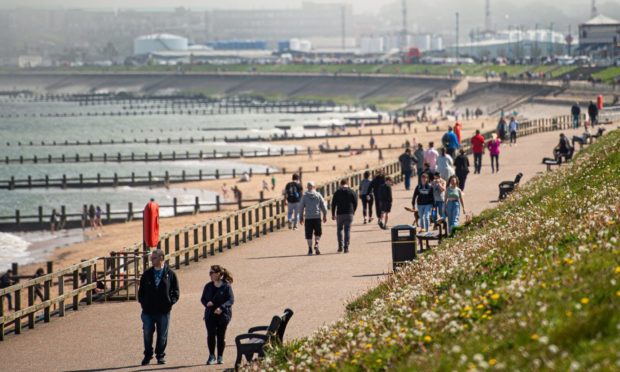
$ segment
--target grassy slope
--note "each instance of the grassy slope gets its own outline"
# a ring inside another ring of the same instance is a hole
[[[268,369],[283,369],[294,365],[297,369],[348,370],[465,370],[489,368],[511,370],[618,370],[620,365],[620,244],[620,131],[614,131],[589,148],[580,153],[574,163],[531,182],[497,208],[485,212],[439,248],[421,258],[402,272],[349,305],[349,316],[336,324],[319,330],[310,338],[294,341],[272,351],[261,367]]]

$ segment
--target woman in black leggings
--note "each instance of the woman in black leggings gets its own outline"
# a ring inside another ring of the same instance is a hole
[[[369,171],[364,171],[364,178],[361,182],[359,188],[359,196],[362,202],[363,210],[364,224],[372,222],[373,218],[373,213],[374,197],[371,189],[370,188],[371,183]]]
[[[219,364],[223,364],[223,356],[225,345],[225,333],[232,316],[232,306],[234,302],[234,294],[231,286],[233,279],[230,273],[224,268],[217,265],[212,265],[209,273],[211,281],[205,285],[201,299],[202,304],[205,306],[205,313],[204,318],[207,332],[209,355],[207,365]],[[216,340],[217,342],[217,360],[215,356]]]

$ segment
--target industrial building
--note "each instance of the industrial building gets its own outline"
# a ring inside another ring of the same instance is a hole
[[[450,55],[464,55],[476,58],[497,58],[520,59],[526,57],[538,58],[548,56],[564,55],[568,53],[568,45],[563,34],[550,30],[507,30],[485,34],[481,39],[450,46],[445,51]]]
[[[620,21],[602,15],[598,15],[579,26],[579,50],[580,54],[585,54],[597,58],[602,58],[613,57],[619,54],[620,42]]]
[[[158,34],[152,34],[138,37],[134,41],[134,55],[146,55],[164,51],[188,51],[188,39],[183,37],[170,34],[160,33]]]
[[[400,50],[403,45],[407,47],[415,47],[424,52],[434,50],[443,50],[443,38],[438,35],[421,33],[419,34],[408,34],[404,43],[402,33],[394,33],[392,34],[373,36],[362,36],[359,40],[359,44],[360,54],[375,54],[386,53],[395,50]]]

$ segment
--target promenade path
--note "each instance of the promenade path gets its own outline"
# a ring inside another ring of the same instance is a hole
[[[213,370],[221,370],[225,367],[231,367],[235,357],[234,337],[252,326],[267,324],[272,316],[289,307],[295,311],[286,334],[287,339],[310,335],[314,330],[343,316],[346,302],[375,285],[391,270],[390,234],[373,224],[365,225],[361,223],[361,210],[358,210],[352,232],[351,254],[336,254],[335,222],[329,221],[324,230],[324,237],[321,243],[322,255],[308,257],[302,231],[279,231],[178,271],[181,289],[181,299],[172,312],[166,366],[139,367],[143,349],[139,306],[138,302],[96,304],[62,318],[55,318],[48,324],[42,324],[32,331],[26,330],[20,336],[10,336],[0,344],[0,369],[6,371],[74,371],[183,369],[188,370],[206,370],[206,333],[202,317],[203,309],[199,301],[203,287],[208,279],[209,264],[220,264],[231,270],[235,278],[234,288],[236,300],[233,310],[233,319],[228,331],[224,366],[207,367]],[[513,179],[516,173],[523,172],[525,181],[546,169],[541,163],[542,157],[550,155],[558,140],[559,132],[549,132],[519,139],[515,147],[503,146],[500,158],[501,172],[491,175],[488,156],[484,157],[482,175],[469,175],[465,191],[466,211],[476,213],[494,205],[498,195],[497,186],[500,181]],[[394,186],[395,201],[389,225],[410,223],[413,216],[402,208],[410,205],[411,192],[404,191],[403,184]],[[581,131],[564,131],[570,136]]]

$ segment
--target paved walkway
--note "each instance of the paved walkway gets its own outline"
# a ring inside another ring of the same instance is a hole
[[[287,339],[309,335],[316,329],[343,316],[346,302],[378,283],[391,268],[390,237],[388,231],[379,230],[376,224],[362,225],[360,210],[356,217],[350,254],[336,254],[335,222],[329,221],[324,230],[324,238],[321,244],[323,255],[308,257],[302,231],[283,230],[179,271],[182,299],[173,309],[167,354],[168,369],[202,370],[207,357],[206,334],[202,318],[203,310],[199,300],[204,285],[208,279],[209,265],[218,263],[231,270],[235,279],[234,287],[236,300],[233,310],[233,319],[227,335],[228,347],[225,354],[226,367],[230,367],[235,359],[234,336],[255,325],[267,324],[273,314],[280,313],[285,307],[291,307],[295,312],[286,334]],[[25,331],[21,336],[9,336],[7,341],[0,343],[0,366],[8,371],[52,370],[56,371],[143,370],[139,365],[142,355],[142,341],[139,303],[135,302],[94,305],[47,324],[38,325],[34,331]],[[523,172],[525,181],[546,169],[541,163],[542,156],[549,156],[558,139],[558,131],[522,138],[515,147],[504,146],[500,158],[501,172],[491,175],[488,156],[483,159],[483,175],[470,175],[467,182],[465,203],[467,211],[476,213],[493,206],[498,194],[497,185],[501,180],[512,180],[517,172]],[[401,184],[395,187],[395,203],[389,225],[411,222],[411,214],[404,211],[403,206],[409,206],[411,195]],[[156,370],[157,365],[146,368]],[[571,137],[574,131],[566,131]]]

